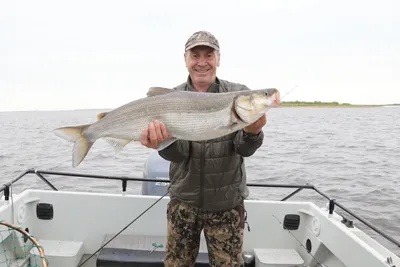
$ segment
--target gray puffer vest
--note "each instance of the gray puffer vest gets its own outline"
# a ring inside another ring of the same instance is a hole
[[[159,152],[160,156],[167,160],[171,161],[170,168],[170,177],[171,183],[169,187],[170,196],[179,200],[207,211],[219,211],[232,209],[242,202],[249,194],[246,184],[246,176],[245,165],[243,157],[251,156],[262,144],[264,136],[262,130],[258,135],[246,134],[241,130],[220,138],[199,142],[180,140],[163,150]],[[218,93],[223,92],[243,90],[248,90],[247,86],[218,79],[209,89],[208,92]],[[189,77],[187,82],[176,87],[175,90],[193,90]]]

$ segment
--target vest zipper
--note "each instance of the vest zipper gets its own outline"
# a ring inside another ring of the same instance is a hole
[[[205,159],[204,158],[205,142],[203,140],[201,143],[200,166],[200,208],[203,208],[204,204],[204,163]]]

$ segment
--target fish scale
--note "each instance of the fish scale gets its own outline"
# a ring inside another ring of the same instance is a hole
[[[248,90],[224,93],[204,93],[181,91],[163,88],[151,88],[148,93],[148,97],[136,100],[126,104],[107,113],[102,113],[98,121],[91,124],[57,128],[54,132],[59,136],[74,143],[73,154],[73,167],[77,167],[85,157],[93,144],[98,138],[103,138],[118,151],[132,141],[139,141],[142,132],[153,120],[158,120],[164,123],[172,138],[164,141],[157,149],[163,149],[177,140],[201,141],[221,137],[245,127],[258,119],[270,108],[279,105],[279,91],[275,89]]]
[[[223,95],[222,97],[218,98],[200,93],[195,93],[181,92],[177,91],[166,95],[157,96],[149,98],[148,101],[139,101],[134,105],[128,104],[120,109],[108,114],[103,120],[95,123],[87,129],[87,133],[92,136],[90,132],[98,132],[94,138],[114,133],[118,133],[118,138],[126,139],[139,140],[143,130],[151,121],[158,120],[163,122],[169,131],[174,132],[176,137],[180,138],[185,136],[193,140],[199,140],[203,139],[205,133],[209,132],[210,128],[218,128],[222,126],[227,126],[230,121],[232,101],[236,94]],[[205,123],[199,123],[200,120]]]

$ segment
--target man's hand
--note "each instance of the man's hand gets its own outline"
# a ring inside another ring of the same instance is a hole
[[[266,114],[265,114],[252,124],[244,128],[243,130],[247,133],[257,134],[261,132],[262,128],[266,123],[267,121]]]
[[[151,122],[143,131],[141,135],[141,144],[149,148],[157,149],[160,143],[167,139],[172,137],[163,123],[157,120]]]

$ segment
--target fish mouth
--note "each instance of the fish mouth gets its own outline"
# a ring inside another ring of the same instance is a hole
[[[280,92],[278,91],[276,91],[271,97],[271,101],[272,101],[271,103],[272,105],[277,106],[281,104],[280,96]]]

